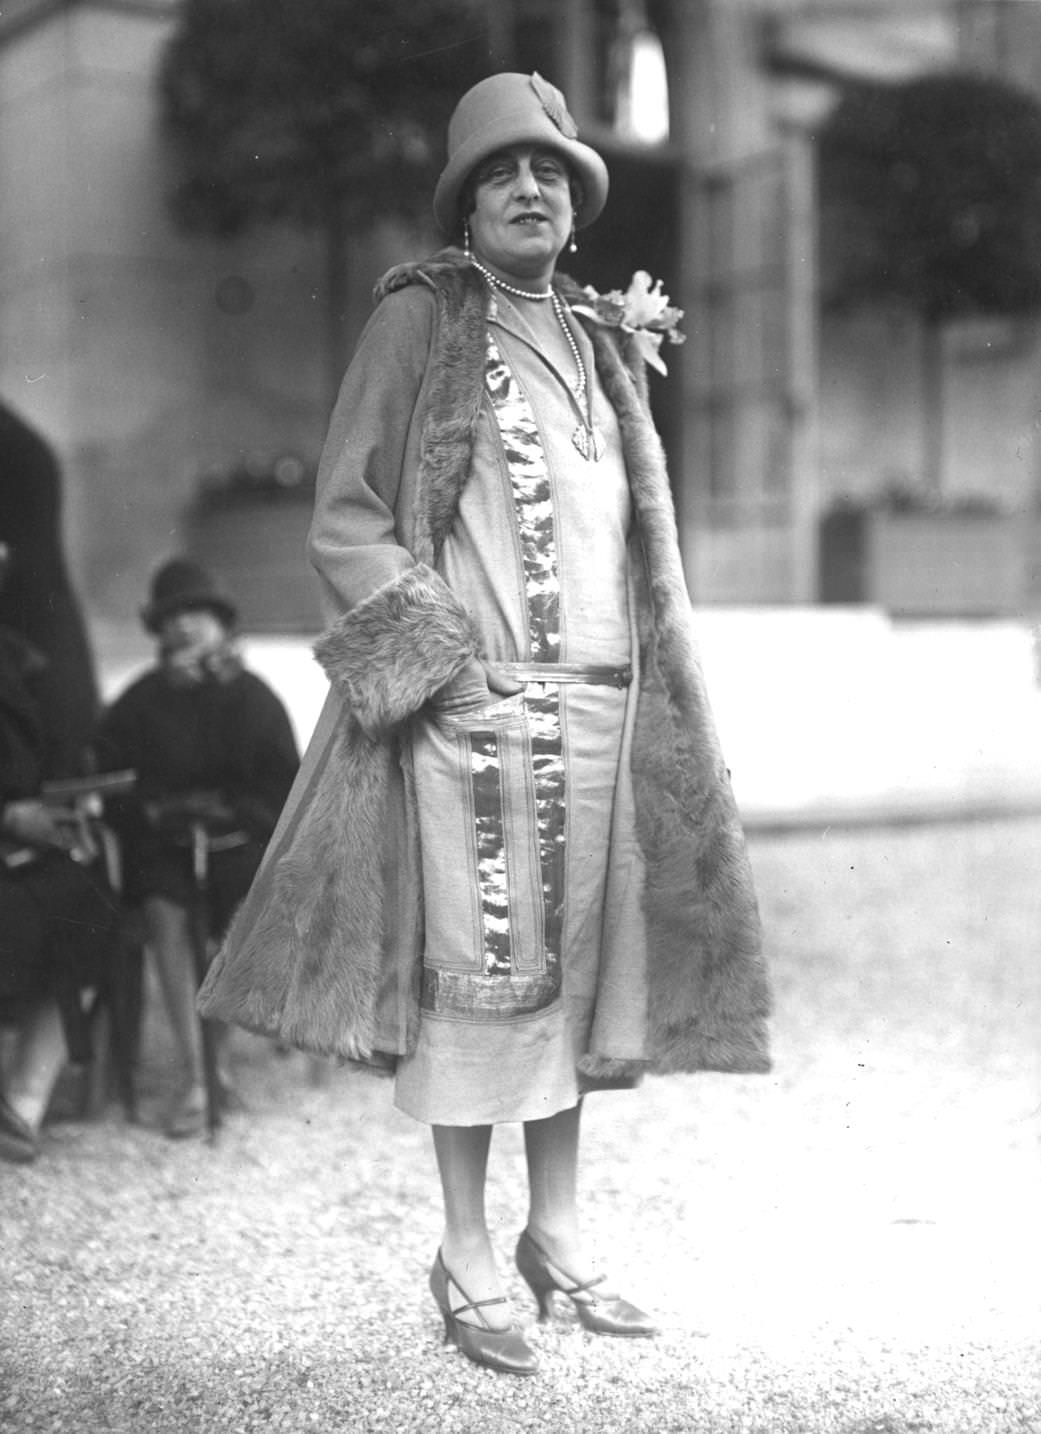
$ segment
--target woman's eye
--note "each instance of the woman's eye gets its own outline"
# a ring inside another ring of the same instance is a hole
[[[564,181],[564,169],[557,163],[553,161],[544,161],[536,164],[534,170],[536,177],[541,181],[551,183]]]
[[[481,183],[501,183],[511,179],[513,172],[513,167],[505,163],[500,163],[490,167],[481,174]]]

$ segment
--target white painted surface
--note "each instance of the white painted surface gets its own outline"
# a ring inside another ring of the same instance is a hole
[[[772,609],[705,609],[696,614],[699,643],[725,754],[741,810],[749,822],[884,810],[911,817],[917,812],[1041,804],[1041,688],[1036,681],[1031,629],[1023,622],[892,624],[881,612],[860,608]],[[242,643],[247,661],[284,699],[302,744],[312,729],[326,692],[325,679],[310,654],[311,638],[251,635]],[[151,658],[147,640],[138,630],[107,628],[95,634],[105,697],[109,698]]]

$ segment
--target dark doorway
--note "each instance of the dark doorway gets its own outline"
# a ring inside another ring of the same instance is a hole
[[[605,209],[594,225],[578,234],[578,253],[561,255],[560,265],[582,284],[590,284],[599,291],[626,289],[634,271],[646,270],[653,280],[662,279],[665,291],[675,300],[680,291],[680,267],[677,238],[679,231],[679,181],[675,162],[650,152],[616,151],[599,144],[610,173],[610,192]],[[683,349],[669,344],[662,352],[670,373],[666,379],[652,372],[650,376],[651,397],[655,420],[674,469],[678,461],[682,395],[680,372]]]

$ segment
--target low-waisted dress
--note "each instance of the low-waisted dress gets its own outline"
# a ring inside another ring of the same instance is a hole
[[[485,380],[472,467],[438,569],[479,628],[483,655],[493,662],[545,665],[547,682],[525,672],[523,692],[488,704],[484,689],[423,713],[413,724],[411,751],[421,842],[425,933],[419,1038],[416,1050],[398,1064],[395,1099],[400,1109],[430,1124],[469,1125],[540,1119],[572,1106],[592,1086],[577,1064],[610,1031],[609,1050],[618,1058],[642,1059],[646,1026],[646,940],[640,904],[642,861],[636,838],[629,759],[638,675],[629,561],[630,497],[616,418],[596,379],[591,345],[578,323],[572,323],[591,393],[591,410],[575,395],[575,373],[562,372],[540,346],[518,306],[496,293],[489,308]]]

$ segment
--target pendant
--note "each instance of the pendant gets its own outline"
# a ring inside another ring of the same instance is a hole
[[[589,427],[581,423],[574,431],[572,438],[572,442],[581,455],[588,461],[598,461],[604,454],[606,447],[602,433],[596,425]]]

